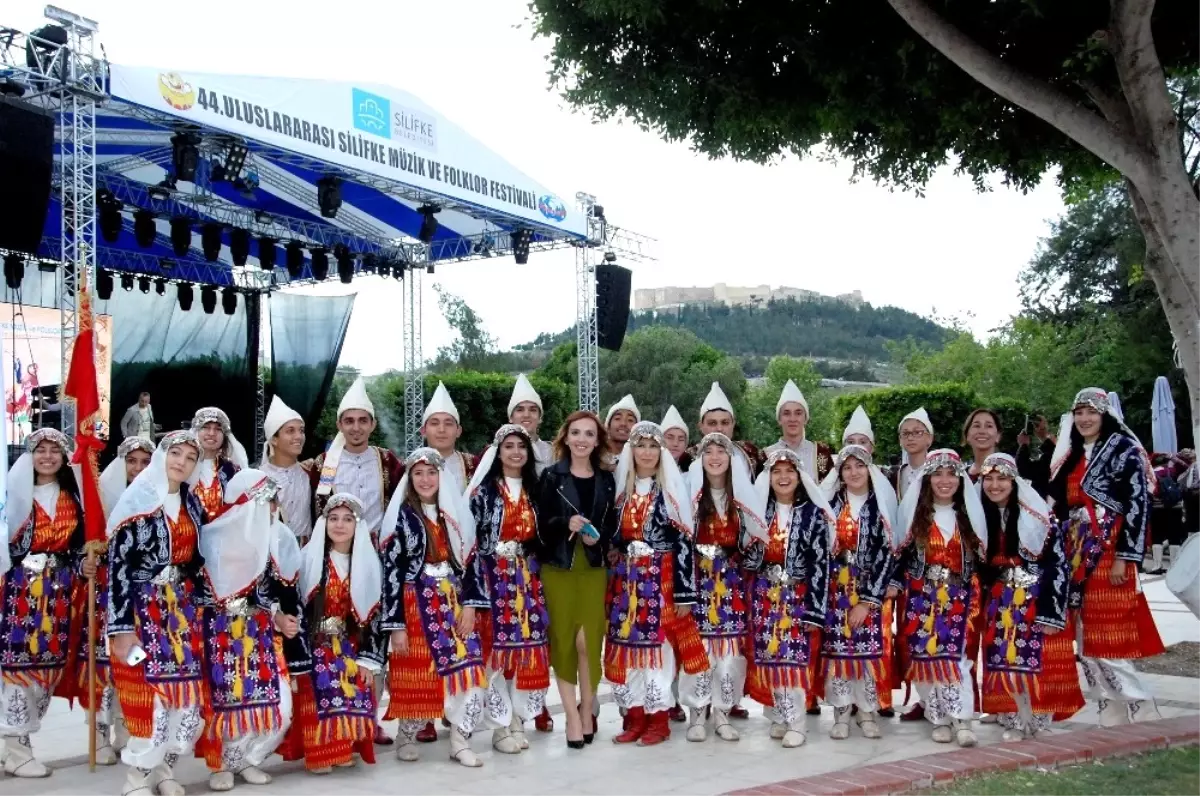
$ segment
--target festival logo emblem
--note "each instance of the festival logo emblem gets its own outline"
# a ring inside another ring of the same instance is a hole
[[[391,104],[389,99],[357,88],[352,88],[352,105],[353,123],[355,128],[374,135],[390,139],[391,135],[390,121],[391,113]]]
[[[160,93],[166,103],[173,108],[180,111],[187,111],[195,105],[196,95],[194,88],[179,73],[171,72],[169,73],[160,73],[158,83]]]
[[[538,208],[543,215],[548,219],[558,222],[564,221],[567,215],[567,211],[564,203],[556,196],[549,194],[541,196],[538,200]]]

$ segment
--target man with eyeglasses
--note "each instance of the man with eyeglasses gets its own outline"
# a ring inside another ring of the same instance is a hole
[[[923,406],[904,417],[899,425],[899,437],[900,445],[905,454],[905,461],[893,470],[892,482],[901,501],[923,465],[934,440],[934,432],[929,416]]]

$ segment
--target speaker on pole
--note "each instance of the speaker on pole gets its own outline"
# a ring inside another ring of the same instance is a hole
[[[628,321],[631,289],[631,271],[614,263],[615,257],[610,253],[596,268],[596,301],[597,341],[600,348],[615,351],[620,350],[625,334]]]
[[[41,242],[51,195],[55,117],[51,113],[11,97],[0,96],[0,187],[0,247],[35,255]]]

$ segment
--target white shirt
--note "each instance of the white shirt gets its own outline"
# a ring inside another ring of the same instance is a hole
[[[163,502],[163,510],[166,517],[173,521],[178,521],[179,515],[182,507],[181,500],[181,494],[178,492],[172,493],[168,492]]]
[[[211,486],[216,475],[216,458],[205,458],[200,460],[197,466],[199,474],[198,479],[199,483],[207,488]]]
[[[714,506],[720,516],[725,516],[728,503],[727,495],[724,489],[711,488],[710,493]]]
[[[311,510],[312,500],[311,484],[308,475],[298,463],[286,468],[275,465],[268,460],[264,460],[259,467],[279,486],[278,499],[286,524],[302,543],[312,534]]]
[[[445,472],[452,474],[457,480],[456,492],[461,493],[465,490],[469,480],[466,478],[465,465],[463,457],[458,451],[454,451],[450,455],[445,457]]]
[[[869,492],[861,495],[856,495],[847,491],[847,496],[850,507],[852,518],[857,520],[865,503],[870,496]]]
[[[907,463],[901,465],[898,473],[897,482],[898,497],[902,498],[907,491],[917,479],[919,472],[919,468],[915,468]]]
[[[45,484],[33,486],[33,499],[43,510],[52,521],[55,519],[58,498],[60,493],[60,487],[57,481],[52,481]]]
[[[153,419],[151,410],[149,406],[144,407],[138,406],[138,432],[137,436],[143,438],[153,441],[154,435]]]
[[[796,447],[791,445],[781,438],[773,445],[766,447],[766,456],[778,450],[790,450],[799,457],[804,471],[813,479],[817,479],[817,445],[813,442],[804,438]]]
[[[426,503],[422,503],[422,509],[426,517],[432,522],[437,523],[439,520],[438,505]]]
[[[643,478],[635,478],[635,490],[638,495],[645,495],[650,492],[653,484],[653,477],[647,477]]]
[[[952,539],[957,523],[957,514],[954,508],[953,504],[944,506],[934,504],[934,522],[941,534],[944,540],[948,542]]]
[[[793,506],[789,504],[776,503],[775,508],[775,515],[774,522],[781,528],[786,529],[790,529]]]
[[[538,440],[533,441],[533,448],[535,460],[535,468],[536,474],[540,477],[544,470],[552,464],[552,448],[549,442]]]
[[[1083,445],[1084,458],[1090,462],[1095,445],[1095,441],[1091,442],[1085,442]]]
[[[350,555],[346,553],[341,553],[331,549],[330,554],[330,562],[338,576],[340,580],[345,580],[350,570]]]
[[[364,506],[363,521],[367,530],[372,533],[378,532],[382,521],[384,510],[382,488],[382,462],[377,449],[369,445],[362,453],[353,453],[348,450],[343,450],[339,459],[334,479],[334,493],[342,492],[351,494],[358,498]]]
[[[523,488],[523,482],[521,478],[512,478],[505,476],[505,483],[510,497],[515,500],[520,498]]]

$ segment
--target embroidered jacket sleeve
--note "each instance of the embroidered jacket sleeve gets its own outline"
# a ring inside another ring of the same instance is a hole
[[[396,530],[387,541],[381,553],[383,577],[380,617],[381,631],[386,632],[405,629],[404,589],[410,564],[411,551],[408,550],[410,512],[402,509],[398,517]]]
[[[1070,563],[1065,554],[1064,537],[1056,523],[1051,527],[1038,563],[1039,589],[1036,605],[1038,623],[1063,630],[1067,623],[1070,570]]]
[[[890,534],[884,525],[879,515],[877,504],[872,500],[867,503],[869,510],[867,522],[859,526],[868,530],[864,537],[860,532],[859,553],[861,557],[859,563],[862,574],[859,581],[859,598],[864,602],[880,606],[884,599],[894,564],[890,543]]]
[[[647,542],[655,547],[655,537],[659,537],[666,542],[674,557],[673,576],[673,598],[677,605],[694,604],[698,598],[698,594],[694,540],[691,534],[678,526],[671,520],[667,511],[665,495],[661,491],[656,494],[651,510],[652,516],[648,519],[644,530]]]
[[[1116,541],[1116,558],[1140,563],[1144,560],[1146,531],[1149,517],[1151,499],[1148,481],[1136,446],[1128,442],[1122,446],[1123,450],[1116,458],[1113,488],[1124,500],[1125,508],[1120,535]]]
[[[486,579],[484,575],[484,568],[487,564],[489,557],[482,555],[478,543],[468,554],[461,576],[461,584],[460,603],[465,607],[470,607],[483,610],[490,610],[490,604]]]
[[[359,638],[360,642],[356,662],[373,672],[377,672],[384,666],[387,655],[387,647],[390,634],[382,628],[381,611],[376,610],[372,615],[368,623],[360,629]]]
[[[385,506],[390,499],[404,474],[404,463],[388,449],[381,449],[382,463],[386,478],[383,500]]]
[[[889,577],[888,588],[894,588],[902,592],[905,588],[909,570],[915,556],[915,543],[910,539],[899,551],[893,552],[892,557],[891,573]]]
[[[789,562],[789,574],[807,584],[804,597],[802,622],[814,627],[825,627],[828,587],[831,527],[825,513],[809,502],[798,511],[794,510],[788,556],[796,555],[796,563]],[[793,547],[796,542],[801,546],[798,551]]]
[[[150,531],[139,532],[139,527],[147,524],[144,518],[117,528],[110,538],[108,555],[110,566],[108,610],[106,620],[107,632],[110,636],[135,630],[135,609],[132,597],[135,586],[132,573],[136,563],[139,536],[145,536],[146,542],[150,540]]]

